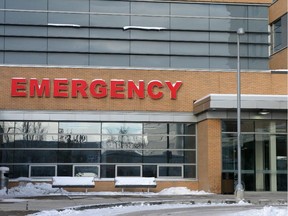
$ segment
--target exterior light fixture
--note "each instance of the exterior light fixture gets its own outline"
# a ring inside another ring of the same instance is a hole
[[[240,66],[240,36],[244,34],[245,34],[245,32],[243,28],[239,28],[237,31],[237,161],[238,181],[235,189],[236,201],[240,201],[244,199],[244,189],[242,184],[241,167],[241,85]]]
[[[268,110],[262,109],[264,110],[260,110],[258,113],[261,115],[268,115],[270,112]]]

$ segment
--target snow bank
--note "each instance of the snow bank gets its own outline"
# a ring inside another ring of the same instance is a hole
[[[6,188],[0,190],[0,198],[11,197],[26,197],[41,196],[45,196],[59,194],[60,192],[58,188],[52,188],[52,185],[47,183],[28,183],[24,185],[20,185],[9,189],[8,194],[6,194]],[[204,191],[192,191],[185,187],[170,187],[172,188],[167,188],[163,190],[158,193],[148,192],[88,192],[84,194],[87,195],[139,195],[143,195],[141,194],[150,195],[211,195],[211,193],[208,193]],[[62,190],[62,193],[64,193],[68,195],[72,195],[75,194],[80,195],[84,193],[79,192],[78,193],[65,191],[66,190]]]
[[[264,208],[260,209],[255,209],[244,211],[239,212],[235,213],[232,215],[230,216],[248,216],[246,215],[253,216],[287,216],[288,214],[288,208],[285,209],[271,206],[265,206]]]
[[[25,185],[20,185],[16,187],[13,187],[8,190],[8,194],[6,194],[6,188],[0,190],[0,197],[27,197],[40,196],[47,195],[52,193],[56,193],[58,189],[56,188],[52,188],[52,185],[47,183],[39,183],[31,184],[33,183],[28,183]]]
[[[168,188],[164,189],[157,194],[162,195],[211,195],[211,193],[208,193],[204,191],[192,191],[189,189],[185,187],[170,187],[172,188]]]

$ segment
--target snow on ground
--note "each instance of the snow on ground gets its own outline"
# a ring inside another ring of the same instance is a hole
[[[97,209],[91,209],[79,211],[70,209],[68,209],[61,211],[54,210],[48,211],[44,211],[29,215],[27,216],[96,216],[94,215],[101,216],[113,216],[126,214],[135,212],[152,211],[168,209],[172,209],[201,208],[211,208],[224,206],[231,207],[231,204],[200,204],[193,205],[189,204],[164,204],[162,205],[152,205],[130,206],[120,206],[107,208]],[[287,216],[287,208],[279,207],[266,206],[261,209],[241,210],[232,210],[232,213],[217,212],[213,215],[238,216],[248,216],[246,215],[253,216]],[[187,210],[182,213],[185,215],[190,214]],[[246,204],[232,204],[233,205],[242,206]],[[213,211],[213,209],[210,210]]]
[[[50,195],[60,194],[61,193],[58,188],[52,188],[52,185],[47,183],[37,183],[33,184],[31,183],[27,183],[26,185],[14,187],[9,189],[8,194],[6,194],[6,190],[5,188],[1,190],[0,191],[0,198],[23,197],[49,196]],[[63,190],[62,191],[63,194],[72,195],[79,195],[83,194],[88,195],[144,195],[142,194],[149,195],[203,195],[207,195],[211,194],[204,191],[192,191],[185,187],[172,187],[163,190],[158,193],[148,192],[86,192],[88,193],[81,192],[75,193],[77,192],[70,192]]]

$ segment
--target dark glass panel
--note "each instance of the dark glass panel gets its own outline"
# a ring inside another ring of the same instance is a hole
[[[143,165],[143,177],[155,177],[156,179],[157,175],[157,166],[155,165]]]
[[[128,150],[124,151],[120,150],[102,150],[101,161],[103,163],[141,163],[142,161],[142,153],[137,151]]]
[[[184,151],[184,163],[196,163],[196,151]]]
[[[10,168],[9,173],[9,178],[27,177],[29,177],[29,165],[14,165],[9,167]]]
[[[182,167],[176,167],[176,166],[174,167],[170,166],[172,167],[164,166],[160,166],[159,169],[159,177],[182,177]]]
[[[72,176],[73,174],[73,170],[71,169],[73,169],[72,165],[58,165],[57,168],[57,176]]]
[[[140,166],[117,166],[117,176],[141,176],[141,171]]]
[[[196,133],[196,124],[188,123],[183,125],[185,126],[184,127],[185,135],[195,135]]]
[[[31,177],[46,177],[55,176],[56,172],[55,173],[56,167],[54,166],[31,166]]]
[[[184,178],[196,178],[196,165],[184,165]]]
[[[115,165],[101,165],[101,178],[115,178]]]
[[[99,163],[100,161],[100,151],[94,150],[59,150],[58,153],[58,163]]]
[[[183,151],[178,151],[156,150],[145,150],[143,154],[144,154],[143,158],[143,162],[146,163],[183,163],[184,159],[184,155]]]
[[[15,151],[11,151],[11,154],[12,152],[14,158],[13,162],[16,163],[56,163],[57,161],[57,151],[55,150],[25,150],[23,153],[23,150],[13,150]],[[10,150],[9,151],[6,152],[10,152]]]
[[[194,136],[185,136],[184,139],[184,149],[196,149],[196,137]]]

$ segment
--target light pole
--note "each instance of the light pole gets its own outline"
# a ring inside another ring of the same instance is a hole
[[[241,171],[241,85],[240,66],[240,35],[246,34],[243,28],[239,28],[237,31],[237,149],[238,175],[238,181],[235,189],[236,201],[240,201],[244,199],[244,189],[242,184]]]

